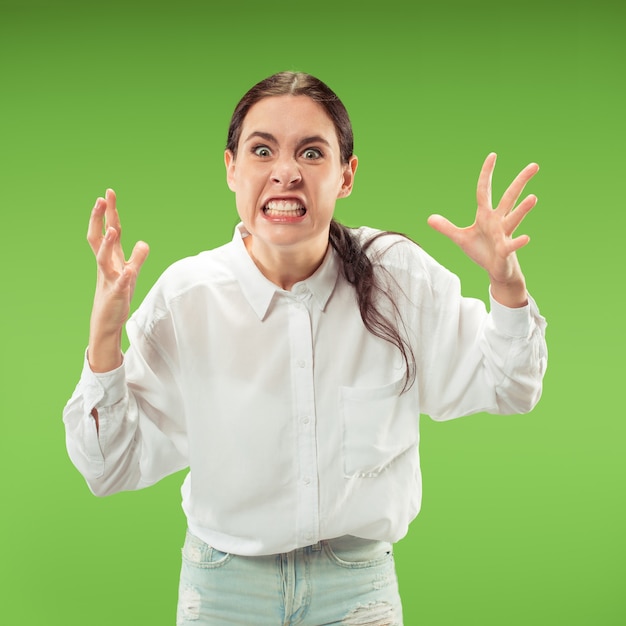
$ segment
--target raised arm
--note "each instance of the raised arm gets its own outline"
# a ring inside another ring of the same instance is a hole
[[[492,206],[491,182],[496,160],[496,153],[491,153],[487,157],[482,167],[477,186],[477,209],[475,221],[470,227],[459,228],[440,215],[431,215],[428,220],[429,225],[451,239],[474,261],[489,273],[492,297],[499,303],[510,308],[525,306],[528,301],[525,280],[515,252],[529,242],[529,237],[525,235],[513,237],[514,232],[527,214],[536,205],[537,197],[530,194],[515,206],[526,185],[539,169],[537,164],[531,163],[520,172],[507,189],[496,207]]]
[[[131,302],[138,274],[149,252],[149,246],[143,242],[137,242],[134,247],[130,259],[126,262],[121,243],[121,225],[116,205],[116,195],[112,189],[108,189],[104,198],[98,198],[92,211],[89,223],[87,238],[97,262],[97,281],[91,317],[88,356],[89,365],[94,372],[107,372],[119,367],[122,362],[121,341],[123,327],[129,315]]]
[[[187,466],[188,462],[183,403],[170,364],[158,354],[151,351],[142,328],[132,325],[129,334],[130,347],[123,357],[121,347],[122,330],[130,312],[130,305],[138,274],[148,254],[148,247],[143,241],[136,244],[129,260],[125,259],[120,240],[121,229],[114,191],[108,189],[105,196],[96,201],[89,223],[88,240],[97,260],[97,281],[91,319],[88,353],[80,379],[63,412],[68,453],[74,464],[84,477],[95,494],[105,495],[124,490],[138,489],[153,484],[166,475]],[[167,336],[166,321],[158,328]]]

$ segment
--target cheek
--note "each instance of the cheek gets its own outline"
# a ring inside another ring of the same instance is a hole
[[[254,187],[251,177],[244,172],[239,172],[236,181],[236,189],[237,197],[242,199],[247,198],[251,195]]]
[[[339,196],[342,189],[343,183],[343,176],[331,176],[327,181],[324,188],[325,195],[327,196],[329,200],[337,200]]]
[[[259,180],[255,181],[254,177],[238,178],[236,197],[236,204],[238,213],[242,216],[245,214],[250,215],[254,213],[264,190],[264,186]]]

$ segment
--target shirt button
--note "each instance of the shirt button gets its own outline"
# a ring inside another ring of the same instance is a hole
[[[310,421],[309,417],[307,416],[308,417],[304,417],[302,421],[305,425],[308,425]]]
[[[304,368],[305,366],[305,361],[300,359],[296,363],[299,368]]]
[[[311,481],[309,477],[305,477],[303,480],[304,484],[308,486],[309,484],[310,486]]]

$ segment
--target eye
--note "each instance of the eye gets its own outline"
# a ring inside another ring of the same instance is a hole
[[[256,155],[260,157],[268,157],[272,155],[271,151],[267,146],[263,145],[261,145],[253,147],[252,152]]]
[[[315,148],[308,148],[303,151],[302,155],[304,159],[309,160],[314,160],[322,158],[322,153],[319,149]]]

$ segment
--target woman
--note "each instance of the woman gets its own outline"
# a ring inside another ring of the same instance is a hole
[[[480,411],[511,413],[529,411],[539,399],[546,358],[543,320],[529,296],[515,253],[529,238],[511,235],[536,201],[533,195],[514,205],[538,167],[532,163],[518,175],[494,210],[489,191],[496,155],[488,156],[479,175],[477,221],[463,230],[436,215],[428,223],[454,241],[489,273],[491,313],[481,302],[461,297],[458,279],[406,238],[365,228],[350,230],[332,220],[336,199],[350,195],[357,167],[349,118],[340,100],[323,82],[303,73],[280,73],[258,83],[245,95],[233,113],[225,156],[227,178],[241,221],[230,244],[175,263],[165,272],[126,325],[131,347],[122,357],[120,339],[138,273],[149,251],[140,241],[127,262],[120,246],[120,223],[112,190],[95,203],[87,236],[98,263],[98,279],[91,321],[89,346],[81,380],[64,413],[70,457],[98,496],[148,486],[170,473],[190,467],[181,492],[188,523],[179,593],[178,624],[304,625],[341,624],[399,625],[403,620],[391,549],[419,511],[421,492],[418,448],[420,412],[442,420]]]

